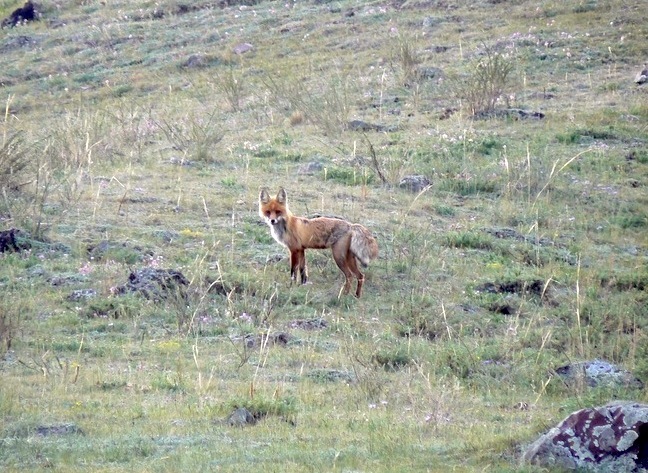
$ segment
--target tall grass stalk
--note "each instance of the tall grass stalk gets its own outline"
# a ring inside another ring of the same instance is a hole
[[[583,155],[587,153],[592,151],[592,149],[587,149],[580,152],[569,159],[556,171],[556,168],[561,160],[554,161],[553,165],[548,178],[544,185],[536,195],[532,205],[534,209],[541,195],[549,186],[558,175],[572,163]],[[529,166],[530,169],[530,163]]]
[[[583,328],[581,320],[581,307],[582,303],[581,298],[580,284],[581,264],[580,255],[578,259],[576,280],[575,295],[575,310],[577,326],[578,344],[578,353],[581,358],[585,357],[584,341],[583,332]]]

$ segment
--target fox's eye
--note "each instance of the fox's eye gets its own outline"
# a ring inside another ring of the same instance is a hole
[[[265,213],[266,217],[270,217],[271,212],[270,211],[266,211]]]
[[[281,212],[280,211],[276,211],[276,215],[277,217],[281,216]]]

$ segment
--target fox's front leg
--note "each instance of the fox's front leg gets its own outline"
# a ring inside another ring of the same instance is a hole
[[[307,272],[305,254],[304,250],[292,250],[291,253],[291,279],[296,282],[298,278],[298,273],[300,273],[301,279],[301,284],[306,284],[308,279]]]
[[[308,280],[307,268],[306,261],[305,252],[303,249],[300,253],[300,258],[299,267],[301,275],[301,283],[302,285],[307,284]]]
[[[306,264],[305,254],[304,250],[295,250],[291,252],[291,279],[297,282],[299,274],[301,278],[301,284],[307,284],[308,278]]]

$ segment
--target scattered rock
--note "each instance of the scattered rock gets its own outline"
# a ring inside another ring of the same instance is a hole
[[[556,98],[556,94],[550,92],[544,91],[534,91],[536,92],[531,92],[528,96],[528,98],[534,99],[549,100]]]
[[[290,327],[295,329],[312,330],[318,330],[327,328],[328,324],[326,320],[319,318],[315,319],[299,319],[291,321],[289,324]]]
[[[495,294],[510,293],[521,294],[530,293],[541,297],[545,291],[545,284],[541,279],[528,280],[530,281],[520,280],[516,280],[504,282],[489,282],[481,284],[474,289],[478,292],[483,292]]]
[[[220,8],[224,8],[234,6],[244,7],[251,6],[258,4],[262,0],[221,0],[217,3]]]
[[[74,424],[68,423],[64,424],[55,425],[47,426],[38,426],[35,430],[36,434],[44,437],[51,436],[72,435],[70,434],[84,435],[84,433],[79,427]]]
[[[97,297],[97,292],[93,289],[80,289],[73,291],[69,296],[68,294],[67,300],[73,302],[78,302],[83,300],[87,300]]]
[[[482,231],[499,239],[512,239],[526,242],[532,244],[537,244],[543,246],[557,246],[551,239],[544,237],[538,237],[534,235],[524,235],[514,229],[504,227],[502,228],[483,228]]]
[[[500,314],[505,315],[513,315],[517,313],[519,309],[519,305],[508,301],[510,302],[495,302],[491,304],[487,307],[489,311]]]
[[[425,28],[430,28],[435,27],[443,23],[445,20],[444,18],[439,16],[435,17],[427,16],[429,17],[425,17],[422,21],[422,26]]]
[[[458,109],[456,108],[445,108],[439,116],[439,120],[444,120],[449,119],[452,115],[458,111]]]
[[[540,465],[546,468],[560,468],[568,470],[644,473],[648,471],[648,405],[635,403],[623,403],[615,402],[602,407],[583,409],[573,413],[531,445],[524,453],[522,459],[523,463]]]
[[[635,83],[640,85],[646,83],[648,80],[648,65],[644,67],[642,71],[637,74],[634,81]]]
[[[532,280],[517,280],[498,282],[486,282],[475,287],[475,291],[479,293],[502,294],[502,298],[486,306],[489,311],[506,315],[516,314],[519,310],[521,301],[517,298],[529,294],[535,296],[544,304],[554,305],[555,303],[551,297],[550,286],[540,279],[534,279]]]
[[[20,252],[23,248],[20,247],[16,237],[20,234],[20,230],[14,228],[4,231],[0,231],[0,253],[9,252]]]
[[[274,334],[246,335],[245,339],[245,343],[248,348],[252,348],[259,347],[265,344],[265,345],[269,346],[276,345],[287,346],[293,338],[289,333],[285,332],[278,332]]]
[[[10,16],[4,19],[1,24],[1,28],[8,27],[12,27],[32,21],[38,20],[39,16],[38,12],[36,10],[34,5],[31,0],[28,0],[24,5],[24,6],[13,11]]]
[[[166,230],[157,230],[153,232],[153,235],[157,238],[161,239],[162,241],[166,243],[170,243],[179,238],[180,238],[180,234],[177,232]]]
[[[450,48],[449,46],[439,45],[435,45],[437,46],[432,47],[432,51],[437,54],[447,52]]]
[[[13,228],[5,231],[0,231],[0,253],[5,252],[18,252],[28,250],[35,252],[62,253],[71,253],[71,248],[61,243],[44,241],[35,239],[26,231]]]
[[[197,68],[204,67],[206,64],[205,56],[200,54],[191,54],[187,59],[182,65],[182,67],[189,68]]]
[[[590,361],[577,362],[557,368],[555,371],[566,384],[571,385],[585,385],[591,387],[620,387],[642,389],[645,384],[631,373],[607,361],[595,359]]]
[[[511,109],[494,110],[483,112],[479,112],[474,115],[474,119],[482,119],[501,118],[514,120],[535,119],[541,119],[545,118],[545,113],[534,111],[527,111],[520,109]]]
[[[220,281],[211,281],[207,279],[204,285],[208,287],[210,293],[215,293],[226,297],[231,295],[232,293],[237,294],[243,294],[244,288],[240,285],[236,285],[230,286],[225,284]],[[254,295],[255,291],[251,290],[249,295]]]
[[[249,43],[241,43],[234,46],[233,51],[235,54],[240,55],[248,52],[253,50],[253,45]]]
[[[375,100],[370,104],[371,108],[378,109],[391,105],[398,105],[402,103],[401,97],[396,96],[384,96],[379,99]]]
[[[0,45],[0,52],[7,52],[21,48],[32,46],[36,46],[40,41],[32,37],[24,35],[20,35],[18,36],[5,38],[4,44]],[[8,78],[3,78],[4,81]]]
[[[422,67],[417,70],[417,75],[419,79],[430,80],[439,80],[444,77],[444,73],[440,68],[436,67]]]
[[[85,282],[88,279],[85,275],[77,273],[60,273],[55,275],[49,276],[47,279],[50,284],[54,287],[58,287],[63,286],[77,284]]]
[[[347,125],[347,129],[351,131],[358,131],[365,132],[369,131],[386,132],[391,132],[396,131],[397,127],[381,125],[377,124],[373,124],[360,120],[351,120]]]
[[[351,372],[332,369],[316,369],[309,372],[306,376],[311,379],[322,382],[335,382],[354,383],[356,379],[355,375]]]
[[[140,294],[145,298],[151,300],[158,301],[177,298],[186,298],[186,291],[185,287],[189,285],[187,278],[178,270],[144,267],[130,273],[128,282],[124,285],[120,286],[115,289],[115,294],[121,295],[135,292]]]
[[[107,240],[103,240],[95,245],[89,245],[87,249],[89,258],[96,261],[108,259],[113,259],[131,264],[142,261],[147,257],[153,257],[153,252],[145,250],[137,245],[134,246],[126,242],[114,242]]]
[[[227,417],[226,422],[228,425],[238,427],[243,427],[247,425],[252,425],[256,424],[257,420],[252,413],[245,408],[241,407],[236,409]]]
[[[417,193],[422,191],[431,185],[430,180],[426,176],[422,175],[409,175],[403,177],[399,183],[399,187],[413,192]]]
[[[548,248],[540,256],[545,255],[554,260],[563,262],[573,266],[579,264],[579,258],[571,253],[564,244],[555,241],[549,238],[540,236],[536,234],[531,234],[525,235],[512,228],[500,227],[482,228],[481,231],[499,239],[509,239],[521,242],[537,247]],[[543,264],[537,262],[538,254],[534,255],[526,255],[526,264]]]
[[[313,162],[305,163],[298,168],[298,174],[303,175],[312,175],[320,172],[325,166],[320,162],[315,161]]]

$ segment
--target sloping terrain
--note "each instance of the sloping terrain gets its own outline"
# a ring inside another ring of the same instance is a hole
[[[571,411],[620,399],[648,402],[640,381],[648,381],[648,86],[633,81],[648,59],[648,14],[642,0],[569,2],[400,0],[392,1],[129,2],[91,1],[38,2],[39,20],[0,29],[0,96],[4,110],[0,131],[0,466],[3,471],[392,471],[545,471],[518,463],[523,448]],[[311,283],[291,286],[287,255],[258,215],[258,190],[266,185],[273,194],[283,185],[294,214],[337,216],[365,225],[377,237],[381,254],[368,268],[363,298],[337,297],[344,279],[327,250],[307,252]],[[572,362],[609,360],[633,373],[631,383],[598,387],[566,382],[556,370]],[[23,4],[0,0],[0,19]]]

